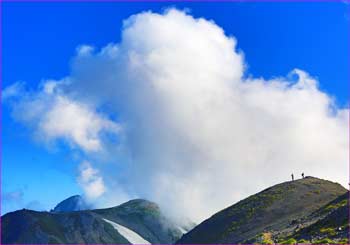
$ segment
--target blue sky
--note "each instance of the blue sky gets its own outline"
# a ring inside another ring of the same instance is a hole
[[[338,104],[343,106],[348,103],[349,79],[349,6],[341,2],[336,3],[170,3],[7,3],[3,4],[3,79],[3,88],[17,81],[25,81],[29,88],[35,89],[43,79],[59,79],[70,74],[70,62],[76,51],[77,46],[84,44],[102,47],[111,42],[119,42],[123,20],[134,14],[147,10],[160,12],[169,7],[176,7],[180,9],[189,9],[191,16],[211,19],[225,30],[225,34],[235,36],[238,42],[238,49],[242,50],[248,66],[245,74],[268,79],[278,76],[284,76],[295,68],[305,70],[320,81],[320,89],[335,97]],[[29,129],[13,120],[8,106],[2,105],[2,190],[3,194],[2,205],[2,213],[25,207],[37,209],[49,209],[64,198],[82,191],[76,183],[76,168],[68,147],[64,145],[53,149],[49,149],[33,139]],[[15,192],[19,195],[10,195]]]

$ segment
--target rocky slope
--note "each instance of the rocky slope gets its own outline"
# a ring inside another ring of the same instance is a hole
[[[327,243],[348,244],[349,228],[349,192],[347,192],[321,208],[310,215],[300,220],[292,233],[287,236],[276,236],[275,240],[280,242],[287,241],[296,241],[306,243]]]
[[[21,243],[32,244],[59,243],[74,243],[78,244],[89,243],[99,244],[104,243],[115,244],[120,243],[124,244],[131,243],[125,236],[125,234],[132,234],[128,237],[134,238],[136,235],[151,243],[160,243],[167,244],[174,243],[182,234],[181,229],[164,216],[158,206],[154,203],[140,199],[136,199],[112,208],[104,209],[69,212],[39,212],[28,210],[21,210],[6,214],[2,218],[2,243],[7,244]],[[117,226],[122,229],[116,229]]]
[[[297,239],[311,239],[305,235],[310,233],[305,230],[301,231],[301,227],[309,227],[313,230],[317,230],[319,225],[316,222],[333,222],[335,218],[331,213],[321,215],[320,210],[327,209],[327,205],[335,199],[339,198],[347,192],[345,188],[336,183],[311,177],[294,181],[291,181],[276,185],[249,197],[217,213],[197,226],[176,242],[180,244],[219,243],[259,243],[290,242],[294,233]],[[347,212],[345,209],[332,212]],[[338,236],[336,240],[341,240],[343,236]],[[345,221],[348,222],[348,215],[345,215]],[[312,240],[322,238],[322,236],[316,237]],[[313,224],[318,227],[316,228],[311,228]],[[349,227],[343,227],[347,231]]]

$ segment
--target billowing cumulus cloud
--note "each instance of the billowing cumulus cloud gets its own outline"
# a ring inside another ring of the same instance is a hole
[[[305,71],[294,69],[285,77],[279,77],[268,80],[245,76],[245,61],[242,53],[236,50],[236,38],[227,36],[221,28],[211,21],[195,18],[181,11],[171,9],[162,14],[146,12],[135,15],[125,20],[120,44],[110,43],[99,51],[89,46],[80,46],[72,63],[72,71],[68,82],[58,83],[56,88],[47,87],[48,91],[59,90],[61,96],[80,105],[90,104],[95,108],[103,107],[109,114],[118,115],[116,123],[106,119],[78,121],[68,127],[71,131],[54,120],[47,120],[40,116],[40,126],[51,131],[52,126],[57,133],[51,137],[66,137],[84,150],[97,148],[103,145],[97,136],[101,130],[109,130],[121,138],[113,145],[119,151],[110,150],[110,154],[122,155],[114,164],[117,170],[122,166],[123,172],[106,170],[102,165],[100,174],[109,185],[115,182],[125,191],[157,202],[174,217],[184,216],[199,221],[245,197],[273,184],[288,180],[291,173],[311,175],[336,181],[346,185],[348,169],[348,108],[338,108],[331,97],[318,89],[318,81]],[[70,115],[79,118],[76,108],[65,105],[65,100],[57,98],[55,103],[47,105],[55,115]],[[89,114],[85,108],[82,114],[95,118],[97,112]],[[122,134],[116,129],[123,124]],[[112,188],[105,193],[114,193]]]

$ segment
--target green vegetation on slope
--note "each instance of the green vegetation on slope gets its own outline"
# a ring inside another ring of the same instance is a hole
[[[327,207],[329,209],[336,208],[342,204],[329,202],[346,193],[346,189],[337,183],[310,177],[294,181],[291,181],[276,185],[249,197],[219,212],[203,222],[181,238],[177,243],[181,244],[216,243],[263,243],[267,244],[279,242],[287,243],[294,242],[303,239],[307,242],[309,239],[299,236],[292,237],[292,234],[301,229],[300,224],[309,225],[304,219],[325,205],[335,205]],[[330,230],[325,229],[324,232],[330,232]],[[323,228],[332,228],[330,225]],[[318,219],[312,219],[314,223]],[[322,217],[318,214],[318,218]]]
[[[302,227],[286,237],[294,237],[298,239],[308,240],[312,243],[318,244],[322,243],[331,244],[341,244],[348,243],[349,225],[349,191],[337,198],[331,202],[325,205],[313,213],[306,217],[298,225]],[[305,225],[307,221],[309,224]]]

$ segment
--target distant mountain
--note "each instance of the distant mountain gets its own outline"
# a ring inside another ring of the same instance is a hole
[[[92,208],[92,206],[86,203],[86,201],[79,195],[74,195],[62,201],[58,204],[56,206],[52,211],[53,212],[66,212],[73,211],[88,210]]]
[[[9,213],[2,217],[2,243],[7,244],[21,243],[32,244],[59,243],[75,243],[77,244],[90,243],[100,244],[105,243],[114,244],[121,243],[123,244],[143,242],[141,243],[157,243],[170,244],[178,240],[183,233],[180,227],[175,224],[164,216],[157,204],[141,199],[135,199],[116,207],[105,209],[89,210],[69,212],[39,212],[28,210],[21,210]]]
[[[266,243],[270,244],[275,243],[296,243],[297,239],[304,243],[317,242],[322,242],[322,239],[328,239],[332,242],[347,242],[347,236],[349,229],[348,203],[347,190],[339,184],[324,180],[312,177],[306,177],[308,178],[282,183],[269,188],[247,198],[217,213],[197,226],[176,242],[180,244],[227,243]]]

